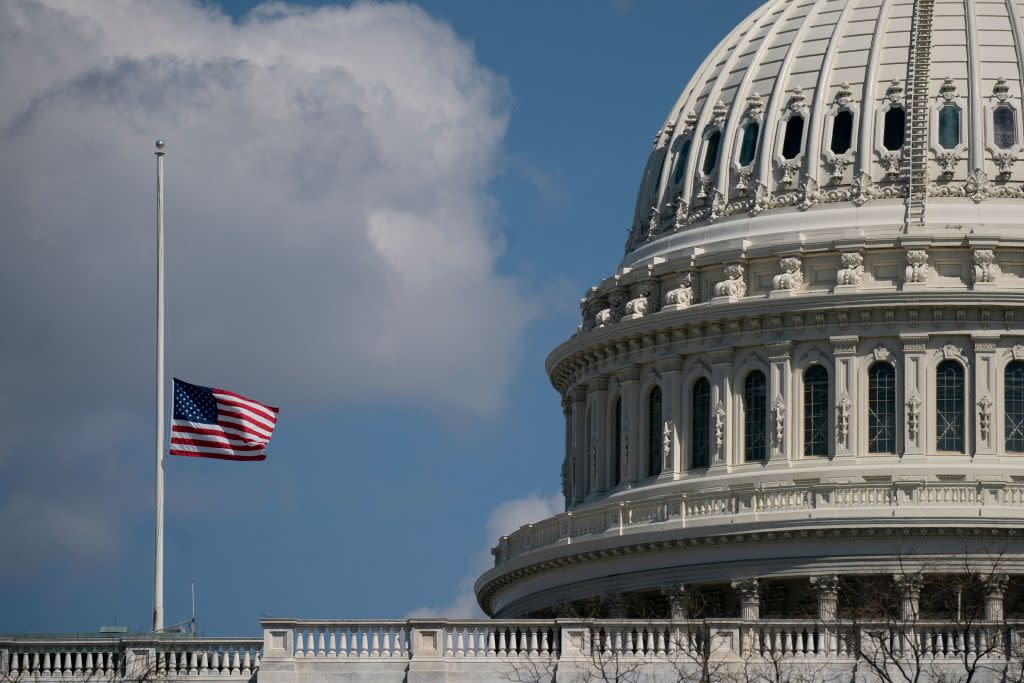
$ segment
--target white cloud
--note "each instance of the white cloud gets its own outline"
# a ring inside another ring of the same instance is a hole
[[[0,0],[0,207],[0,310],[6,323],[0,351],[0,476],[33,501],[28,469],[68,460],[68,468],[48,496],[84,496],[94,471],[61,454],[88,449],[73,426],[125,411],[144,432],[152,381],[155,211],[153,139],[166,138],[170,370],[194,381],[237,389],[293,410],[352,400],[402,401],[454,418],[498,415],[522,345],[524,328],[537,312],[526,284],[499,272],[503,241],[493,226],[494,201],[487,188],[500,156],[507,118],[503,82],[478,64],[472,51],[450,28],[412,6],[364,4],[311,10],[269,3],[239,23],[188,0]],[[14,520],[10,485],[0,487],[0,528]],[[42,457],[38,429],[49,428]]]
[[[564,500],[560,493],[544,495],[534,493],[522,498],[505,501],[494,508],[489,515],[485,527],[486,538],[485,545],[474,557],[468,574],[460,579],[455,588],[455,595],[446,606],[414,608],[409,614],[408,618],[476,618],[484,615],[477,602],[473,588],[475,580],[485,571],[494,565],[490,550],[501,536],[509,534],[524,525],[542,520],[564,511]]]

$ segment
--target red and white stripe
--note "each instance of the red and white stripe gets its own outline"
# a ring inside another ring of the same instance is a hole
[[[266,459],[265,448],[269,442],[277,420],[278,408],[267,406],[230,391],[212,388],[217,405],[218,415],[217,425],[176,419],[172,420],[170,455],[212,458],[230,460],[262,460]]]

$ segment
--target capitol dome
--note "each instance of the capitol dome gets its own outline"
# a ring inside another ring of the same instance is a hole
[[[1017,0],[770,0],[732,31],[700,66],[654,139],[620,267],[585,293],[578,331],[549,355],[546,370],[562,397],[566,426],[562,479],[567,511],[498,539],[494,566],[476,582],[477,597],[487,613],[505,617],[566,615],[590,606],[609,616],[678,615],[694,609],[696,595],[720,616],[794,615],[815,599],[832,600],[849,577],[887,579],[914,565],[918,583],[976,562],[1000,578],[985,589],[1024,614],[1024,381],[1024,170],[1015,166],[1021,151],[1024,29]]]

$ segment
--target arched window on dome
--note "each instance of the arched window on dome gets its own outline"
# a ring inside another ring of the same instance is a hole
[[[614,438],[613,452],[614,456],[612,465],[611,480],[612,486],[618,486],[621,482],[622,458],[622,429],[623,413],[621,397],[617,397],[614,406],[614,427],[613,440]]]
[[[705,154],[702,169],[703,174],[706,176],[712,173],[717,166],[721,142],[721,131],[715,130],[707,139]]]
[[[904,146],[905,138],[906,116],[905,110],[900,107],[893,107],[886,112],[884,117],[883,134],[883,145],[887,150],[894,151],[898,151]]]
[[[759,125],[757,121],[751,121],[745,126],[741,143],[739,158],[739,166],[744,167],[749,166],[753,161],[755,157],[758,140],[759,130]]]
[[[789,160],[795,159],[802,151],[804,127],[804,120],[802,116],[798,115],[794,115],[787,121],[783,140],[782,153],[783,158]]]
[[[766,378],[763,372],[756,370],[749,373],[745,379],[743,393],[744,425],[744,460],[748,462],[763,461],[767,459],[768,440],[767,409],[767,385]]]
[[[852,144],[854,117],[852,112],[848,110],[841,110],[833,116],[830,149],[833,154],[844,154],[850,150]]]
[[[828,456],[828,436],[829,412],[829,379],[828,372],[822,365],[812,365],[803,373],[804,395],[803,415],[804,419],[804,456]]]
[[[1010,149],[1018,145],[1018,138],[1015,109],[1008,105],[999,105],[993,111],[993,124],[994,144],[1000,149]]]
[[[894,366],[888,362],[881,361],[873,363],[868,371],[868,453],[896,453],[896,412],[897,408],[896,391],[896,375]]]
[[[936,447],[938,451],[963,453],[964,449],[964,428],[965,424],[964,405],[965,388],[964,383],[964,367],[954,360],[946,360],[939,364],[936,370]]]
[[[961,134],[961,114],[960,109],[956,104],[949,103],[940,108],[938,114],[938,134],[940,146],[945,149],[954,149],[960,144]]]
[[[682,182],[686,166],[691,145],[691,140],[688,139],[683,142],[678,155],[673,176],[673,184],[677,186]]]
[[[648,397],[648,442],[647,446],[648,472],[649,476],[657,476],[661,474],[663,457],[662,448],[662,393],[660,387],[655,386],[651,391]]]
[[[1024,361],[1014,361],[1008,364],[1004,372],[1004,401],[1005,423],[1005,447],[1007,452],[1024,453]]]
[[[695,382],[692,389],[691,442],[692,468],[704,468],[710,465],[710,449],[711,391],[710,383],[707,379],[702,377]]]

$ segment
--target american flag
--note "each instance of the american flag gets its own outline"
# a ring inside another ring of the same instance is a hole
[[[191,384],[174,378],[174,405],[169,455],[233,460],[262,460],[266,458],[265,450],[276,424],[278,408],[267,406],[230,391]]]

